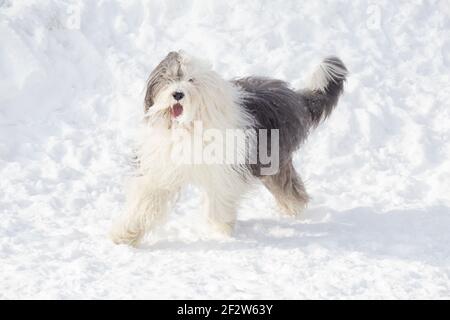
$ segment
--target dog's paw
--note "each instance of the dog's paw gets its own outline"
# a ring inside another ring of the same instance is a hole
[[[140,243],[142,236],[139,232],[126,229],[118,227],[113,227],[113,228],[110,233],[110,237],[114,243],[118,245],[122,244],[137,247]]]
[[[281,211],[283,215],[291,217],[299,217],[303,215],[301,214],[305,211],[306,207],[305,205],[299,205],[295,207],[281,207],[280,205],[280,211]]]
[[[290,201],[286,201],[282,202],[278,201],[278,207],[282,215],[292,217],[298,217],[302,216],[303,212],[306,210],[308,202],[307,200],[300,200],[296,199],[294,200],[290,199]]]
[[[211,221],[210,219],[210,223],[215,230],[220,234],[227,237],[231,237],[234,230],[234,227],[235,223],[233,222],[225,222]]]

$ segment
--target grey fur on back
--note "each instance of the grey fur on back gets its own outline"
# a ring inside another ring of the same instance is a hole
[[[324,90],[313,90],[305,89],[296,91],[290,88],[286,82],[279,80],[261,77],[247,77],[231,81],[244,91],[243,103],[248,112],[255,117],[256,122],[255,129],[268,129],[270,142],[270,129],[279,129],[279,157],[280,169],[291,162],[292,155],[306,139],[311,129],[317,126],[320,122],[328,117],[337,104],[339,97],[343,91],[343,87],[345,80],[345,75],[339,75],[331,73],[330,78]],[[323,61],[347,71],[341,60],[332,56]],[[256,176],[260,176],[260,163],[251,165],[252,173]]]

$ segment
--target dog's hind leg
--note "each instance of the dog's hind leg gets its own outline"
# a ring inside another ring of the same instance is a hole
[[[306,191],[302,180],[296,171],[291,160],[287,164],[280,168],[279,172],[277,174],[269,176],[265,176],[261,179],[266,188],[273,194],[278,205],[286,215],[294,216],[302,212],[302,211],[306,206],[309,200],[309,197]]]
[[[176,193],[168,190],[158,189],[151,188],[145,178],[140,177],[135,180],[128,198],[126,214],[117,221],[112,228],[111,235],[113,241],[117,244],[125,244],[133,246],[137,246],[140,242],[147,231],[151,230],[154,226],[164,218],[169,208],[169,204]]]

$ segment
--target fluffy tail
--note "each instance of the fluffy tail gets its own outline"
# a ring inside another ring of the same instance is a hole
[[[336,57],[328,57],[323,61],[312,75],[308,85],[305,89],[299,91],[300,94],[305,101],[307,107],[311,115],[312,126],[317,126],[321,121],[326,119],[330,115],[337,103],[341,94],[342,94],[345,80],[348,73],[347,69],[342,61]]]

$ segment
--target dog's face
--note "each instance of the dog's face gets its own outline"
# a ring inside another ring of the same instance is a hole
[[[159,64],[152,72],[148,81],[145,99],[145,111],[148,118],[157,119],[163,119],[171,123],[186,124],[198,120],[213,123],[220,121],[219,119],[225,117],[229,105],[233,103],[235,98],[229,82],[221,78],[218,74],[211,70],[208,64],[198,59],[189,56],[183,52],[170,52]]]

